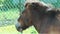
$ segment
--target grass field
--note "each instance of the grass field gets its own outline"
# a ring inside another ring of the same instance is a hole
[[[0,34],[22,34],[16,30],[15,25],[9,25],[11,26],[0,27]],[[32,26],[27,29],[23,31],[23,34],[38,34],[34,27]]]
[[[0,34],[21,34],[21,33],[17,31],[14,24],[17,23],[15,21],[19,16],[19,12],[18,11],[20,10],[16,9],[11,9],[7,11],[0,11]],[[27,29],[23,31],[23,34],[38,34],[34,27],[32,26]]]

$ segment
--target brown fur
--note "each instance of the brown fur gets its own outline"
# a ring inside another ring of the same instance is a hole
[[[25,7],[25,9],[22,14],[19,18],[18,21],[21,25],[22,29],[24,30],[29,27],[29,26],[34,25],[34,26],[38,32],[39,34],[42,33],[40,34],[45,34],[45,33],[49,34],[54,33],[52,34],[56,33],[54,34],[60,34],[60,20],[59,16],[60,18],[59,14],[60,16],[60,11],[56,9],[52,8],[50,9],[52,10],[47,10],[51,7],[44,6],[43,4],[39,3],[27,3]]]

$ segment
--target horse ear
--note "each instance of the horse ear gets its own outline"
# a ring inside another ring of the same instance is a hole
[[[39,3],[34,3],[36,2],[31,3],[27,2],[29,3],[25,3],[25,7],[27,8],[36,9],[39,7]]]
[[[30,3],[26,3],[25,6],[26,7],[30,5]]]
[[[31,7],[38,8],[40,6],[39,3],[31,3]]]

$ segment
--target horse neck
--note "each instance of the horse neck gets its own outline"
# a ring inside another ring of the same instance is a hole
[[[34,25],[37,31],[39,32],[43,32],[49,27],[52,25],[54,25],[55,21],[56,21],[56,17],[55,16],[51,16],[50,14],[50,16],[44,15],[42,16],[41,17],[37,19],[38,18],[35,18]]]

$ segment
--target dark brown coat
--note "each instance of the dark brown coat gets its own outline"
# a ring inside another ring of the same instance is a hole
[[[34,3],[27,3],[25,7],[25,9],[22,14],[19,18],[18,21],[20,25],[18,30],[20,31],[21,28],[22,30],[21,31],[26,29],[27,28],[32,25],[34,25],[34,26],[38,32],[39,33],[43,34],[47,33],[48,34],[53,33],[57,34],[58,33],[59,34],[60,32],[60,11],[54,8],[51,8],[47,6],[44,6],[43,4],[36,2],[32,2]]]

